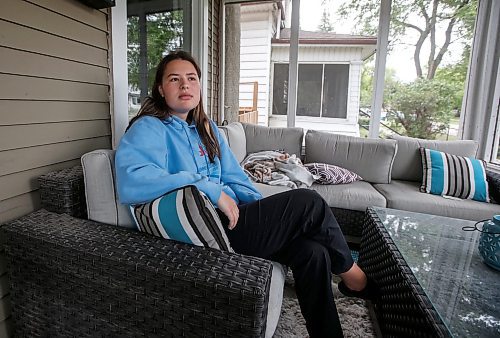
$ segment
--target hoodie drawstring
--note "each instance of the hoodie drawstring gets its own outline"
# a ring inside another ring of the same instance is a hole
[[[207,176],[209,179],[210,175],[210,170],[209,163],[207,159],[207,155],[205,150],[203,150],[203,157],[204,157],[206,165],[207,171]],[[203,149],[203,144],[201,140],[201,138],[195,125],[194,127],[195,131],[198,138],[198,144],[201,150],[202,149]]]
[[[201,174],[196,158],[196,154],[195,154],[193,145],[190,139],[188,131],[187,132],[186,127],[183,123],[182,126],[188,140],[193,158],[198,172],[199,173]],[[207,171],[207,178],[211,177],[210,176],[210,172],[209,163],[207,159],[207,156],[204,150],[203,155],[203,156],[205,160]],[[202,146],[201,138],[197,130],[196,126],[193,127],[196,133],[198,140],[198,146],[202,148],[199,149],[203,149]]]
[[[182,125],[183,130],[188,140],[190,147],[193,159],[194,159],[195,165],[197,169],[197,172],[200,173],[200,169],[199,168],[196,160],[196,156],[194,152],[192,143],[189,136],[188,132],[185,127],[186,126]]]

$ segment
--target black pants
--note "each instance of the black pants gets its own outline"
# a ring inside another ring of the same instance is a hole
[[[306,189],[297,189],[270,196],[259,201],[239,206],[240,214],[236,227],[232,230],[225,229],[234,250],[239,253],[268,259],[279,262],[290,267],[293,273],[297,295],[301,310],[306,322],[307,329],[311,337],[342,337],[343,335],[331,287],[331,273],[337,274],[348,271],[353,265],[351,254],[335,218],[326,202],[315,191]],[[227,218],[221,214],[223,222],[228,223]]]

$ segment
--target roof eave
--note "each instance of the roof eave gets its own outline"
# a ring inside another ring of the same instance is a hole
[[[299,39],[299,44],[302,45],[375,45],[376,47],[377,42],[377,38],[368,38],[348,39],[342,38],[344,39]],[[286,39],[277,39],[273,38],[271,42],[274,44],[290,44],[290,40]]]

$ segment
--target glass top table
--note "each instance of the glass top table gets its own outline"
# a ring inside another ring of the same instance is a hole
[[[470,337],[500,337],[500,273],[483,263],[478,251],[479,231],[462,231],[462,226],[473,226],[475,222],[431,215],[384,208],[373,207],[367,210],[367,228],[363,233],[360,255],[360,265],[381,284],[382,294],[380,304],[375,304],[375,311],[379,308],[384,324],[389,331],[403,334],[407,323],[416,333],[423,325],[414,313],[415,320],[412,319],[413,306],[423,313],[423,320],[432,327],[429,332],[434,332],[441,336]],[[408,310],[408,318],[403,318]]]

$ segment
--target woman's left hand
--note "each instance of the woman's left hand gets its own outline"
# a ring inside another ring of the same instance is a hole
[[[217,203],[218,208],[228,217],[229,221],[229,223],[228,227],[231,231],[236,225],[239,217],[239,210],[237,205],[233,199],[223,191],[222,191],[219,199]]]

